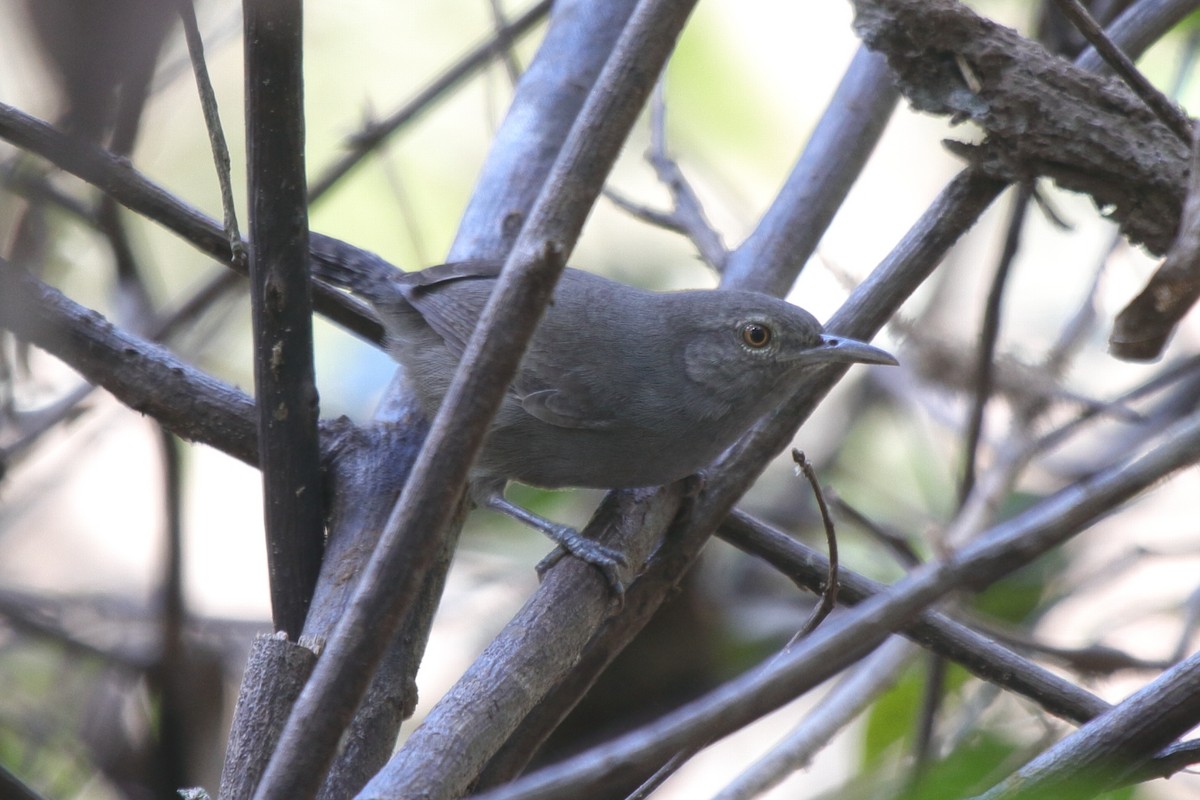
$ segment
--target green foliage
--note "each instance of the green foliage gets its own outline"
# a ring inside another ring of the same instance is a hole
[[[920,660],[910,667],[896,684],[876,701],[867,715],[867,724],[863,740],[863,763],[868,766],[878,765],[891,750],[898,746],[910,750],[915,742],[916,724],[925,692],[927,660]],[[948,695],[955,693],[965,685],[971,676],[965,670],[953,664],[946,670],[943,691]]]
[[[1017,752],[1013,744],[991,733],[984,732],[975,736],[961,747],[955,749],[944,759],[929,766],[909,789],[899,796],[905,800],[946,800],[969,797],[988,787],[996,776],[998,768],[1010,763]]]
[[[77,733],[84,722],[80,715],[89,708],[91,682],[96,676],[90,660],[68,655],[58,645],[34,642],[7,648],[0,662],[0,681],[6,688],[0,703],[0,761],[31,787],[49,797],[69,797],[77,795],[94,777],[86,753],[81,751]],[[35,698],[55,696],[59,702],[53,707],[37,707]],[[63,669],[64,663],[71,663],[76,668],[68,675]],[[96,797],[107,797],[98,786],[92,786]]]
[[[1028,622],[1037,616],[1046,596],[1048,588],[1052,582],[1066,567],[1066,560],[1061,551],[1056,550],[984,589],[971,600],[971,607],[990,617],[1012,624]]]

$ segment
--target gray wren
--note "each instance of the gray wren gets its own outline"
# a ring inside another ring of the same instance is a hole
[[[860,341],[826,334],[811,313],[766,294],[732,290],[646,291],[569,267],[563,273],[496,416],[470,474],[470,492],[475,503],[509,515],[541,531],[570,552],[599,567],[613,581],[622,555],[506,500],[502,492],[509,480],[546,488],[587,487],[607,489],[663,485],[691,475],[710,464],[760,418],[796,390],[809,366],[825,362],[897,364],[889,353]],[[328,284],[349,290],[374,307],[387,333],[388,351],[403,367],[427,418],[434,418],[500,272],[499,262],[456,262],[405,274],[372,255],[314,236],[313,275]]]

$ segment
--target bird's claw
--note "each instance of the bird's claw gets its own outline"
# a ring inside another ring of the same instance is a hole
[[[625,586],[622,574],[629,566],[628,558],[622,553],[583,536],[573,528],[563,525],[546,532],[559,546],[542,560],[535,568],[540,578],[566,555],[570,554],[590,564],[601,572],[614,595],[621,600],[624,596]]]

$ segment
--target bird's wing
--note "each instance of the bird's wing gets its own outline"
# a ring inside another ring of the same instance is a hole
[[[436,265],[417,271],[404,273],[403,279],[406,284],[419,289],[430,290],[453,281],[462,280],[494,279],[498,277],[503,265],[501,261],[485,260],[470,260]]]
[[[562,391],[558,389],[544,389],[518,396],[523,409],[538,420],[557,427],[597,430],[611,429],[617,425],[617,421],[609,409],[590,401],[583,392]]]
[[[402,281],[406,298],[411,306],[419,312],[431,329],[441,336],[455,356],[461,358],[467,342],[479,321],[502,265],[498,262],[472,261],[440,265],[404,275]]]
[[[579,328],[588,328],[587,321],[572,320],[577,324],[565,325],[556,308],[551,308],[523,360],[518,374],[510,390],[526,412],[538,420],[558,427],[612,431],[628,418],[628,387],[615,375],[607,373],[594,355],[597,349],[595,340],[582,335]],[[600,349],[609,353],[612,346]]]
[[[564,428],[608,429],[619,424],[619,403],[614,403],[606,382],[591,374],[594,364],[580,361],[579,348],[572,345],[582,333],[595,324],[587,315],[598,313],[592,302],[575,291],[571,296],[578,301],[565,308],[557,302],[551,304],[508,392],[510,396],[524,411],[542,422]],[[493,288],[502,265],[497,262],[462,262],[432,267],[404,277],[407,299],[456,356],[461,357]],[[567,269],[559,285],[594,280]]]

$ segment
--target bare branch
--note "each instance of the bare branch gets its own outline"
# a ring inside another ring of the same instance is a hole
[[[421,580],[439,551],[441,533],[461,495],[470,460],[478,448],[587,215],[693,4],[684,0],[643,0],[626,28],[569,137],[517,241],[472,338],[400,500],[360,581],[352,609],[339,625],[304,694],[298,702],[256,795],[259,799],[308,797],[316,787],[385,647],[416,598]]]
[[[1106,711],[1110,706],[1096,696],[941,612],[925,610],[902,630],[904,634],[933,653],[960,664],[978,677],[1029,699],[1055,716],[1081,723]],[[826,560],[821,553],[737,509],[718,532],[719,537],[747,553],[763,559],[785,574],[799,586],[810,591],[817,591],[827,567]],[[889,588],[869,579],[855,571],[842,568],[842,600],[854,606]]]
[[[1089,194],[1100,208],[1109,209],[1127,237],[1161,254],[1173,239],[1185,194],[1183,182],[1189,153],[1187,146],[1120,81],[1088,74],[1010,29],[983,18],[953,0],[856,0],[855,28],[867,45],[883,53],[898,77],[902,90],[916,109],[976,121],[989,134],[983,144],[970,146],[955,142],[951,148],[994,176],[1019,181],[1038,174],[1048,176],[1064,188]],[[978,92],[966,85],[961,66],[965,62],[979,86]]]
[[[809,258],[863,168],[891,116],[899,97],[889,65],[878,55],[860,47],[780,193],[749,237],[731,254],[722,282],[723,286],[761,291],[781,296],[786,293]]]
[[[754,800],[809,764],[814,756],[833,740],[834,735],[855,719],[900,679],[916,651],[914,646],[898,639],[887,642],[844,675],[806,718],[768,753],[753,764],[714,796],[712,800]]]
[[[1003,782],[981,796],[982,800],[996,800],[1034,795],[1073,798],[1093,797],[1108,788],[1122,785],[1156,753],[1195,726],[1200,719],[1200,692],[1195,691],[1200,675],[1200,654],[1195,654],[1136,692],[1108,712],[1041,754]]]
[[[483,795],[486,800],[514,800],[534,796],[545,799],[585,796],[616,770],[635,775],[695,741],[706,741],[732,731],[786,702],[872,651],[890,632],[908,623],[920,611],[952,589],[985,585],[1065,541],[1116,506],[1200,457],[1200,417],[1192,417],[1174,428],[1156,447],[1132,462],[1104,469],[1090,482],[1069,487],[1004,523],[976,542],[968,545],[951,559],[922,566],[883,592],[818,630],[785,655],[726,684],[710,694],[635,731]],[[1186,711],[1176,716],[1182,719],[1194,710],[1198,696],[1194,692]]]
[[[1184,205],[1178,234],[1162,264],[1141,292],[1117,315],[1109,341],[1109,349],[1114,356],[1127,360],[1152,360],[1160,356],[1176,326],[1200,297],[1200,133],[1196,134],[1188,180],[1188,193]]]
[[[819,592],[820,602],[789,644],[794,644],[811,633],[832,611],[836,604],[839,586],[839,569],[837,540],[832,519],[818,480],[811,464],[799,450],[793,448],[792,455],[799,472],[810,484],[819,509],[826,537],[828,552],[828,566],[824,583]]]
[[[304,113],[302,74],[302,5],[300,0],[250,0],[244,5],[248,162],[249,222],[251,231],[250,272],[251,321],[253,326],[255,387],[273,622],[294,641],[300,636],[320,566],[324,533],[318,429],[318,406],[313,359],[312,292],[310,283],[307,202],[305,194]]]
[[[651,106],[651,130],[652,142],[648,157],[660,180],[669,190],[675,207],[670,217],[679,231],[687,235],[696,247],[703,260],[719,274],[723,271],[728,254],[720,235],[708,221],[698,197],[676,162],[670,156],[667,149],[665,86],[660,79]]]
[[[984,413],[992,392],[996,345],[998,339],[1004,292],[1012,264],[1016,256],[1026,213],[1031,200],[1032,188],[1023,183],[1014,198],[1004,244],[988,294],[979,339],[979,346],[975,356],[975,374],[973,384],[973,393],[967,427],[964,436],[965,441],[959,497],[960,507],[974,488],[978,450],[983,433]]]
[[[0,260],[0,325],[64,361],[87,379],[107,389],[128,407],[151,416],[184,439],[206,443],[248,464],[257,465],[258,451],[253,399],[186,364],[160,346],[148,343],[118,330],[94,312],[79,305],[7,263]]]
[[[500,28],[484,43],[475,48],[428,86],[409,102],[384,120],[374,123],[351,137],[349,151],[313,181],[309,191],[309,202],[315,204],[340,180],[356,167],[365,157],[383,144],[390,135],[419,116],[436,102],[476,73],[497,56],[508,52],[514,40],[528,32],[546,15],[552,4],[550,0],[541,0],[509,25]]]
[[[367,791],[377,796],[454,796],[464,791],[541,697],[555,687],[576,664],[593,633],[604,624],[613,611],[613,602],[598,571],[574,559],[562,559],[545,574],[541,587],[454,686],[436,705],[388,764],[368,786]],[[610,493],[584,534],[621,547],[635,564],[643,562],[673,519],[678,506],[648,505],[649,490]],[[481,685],[488,687],[488,725],[472,723]],[[672,489],[678,504],[680,486]]]
[[[613,0],[599,4],[585,0],[556,0],[547,34],[537,56],[522,75],[509,113],[493,139],[488,155],[477,179],[478,189],[472,194],[447,257],[449,261],[506,259],[530,215],[534,202],[548,185],[549,175],[586,100],[636,6],[635,0]]]
[[[1055,0],[1057,7],[1070,20],[1113,70],[1146,104],[1149,108],[1185,142],[1190,143],[1193,136],[1193,125],[1177,106],[1168,99],[1151,84],[1132,62],[1109,38],[1078,0]]]
[[[1191,0],[1135,0],[1108,26],[1105,32],[1109,39],[1132,58],[1136,59],[1165,33],[1195,11],[1195,3]],[[1077,57],[1075,64],[1086,71],[1100,73],[1104,67],[1104,60],[1094,48],[1088,48]]]
[[[0,137],[15,145],[45,158],[62,169],[103,190],[124,206],[164,226],[201,251],[236,269],[240,266],[233,260],[229,242],[221,225],[211,218],[185,203],[132,168],[128,162],[88,143],[67,137],[49,125],[4,104],[0,104]],[[314,299],[315,307],[333,321],[369,339],[380,340],[383,332],[362,310],[362,306],[349,300],[343,293],[318,285]]]
[[[224,228],[229,241],[232,261],[239,262],[246,257],[240,234],[233,197],[230,156],[219,114],[215,93],[206,66],[203,45],[195,12],[194,0],[177,0],[183,25],[189,55],[193,69],[217,174],[224,216]]]

